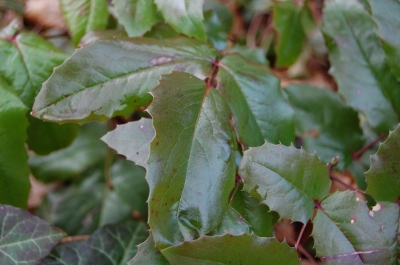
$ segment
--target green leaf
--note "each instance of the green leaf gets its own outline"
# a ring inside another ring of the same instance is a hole
[[[295,248],[291,248],[285,243],[280,243],[274,238],[263,238],[252,235],[245,234],[237,236],[227,234],[225,235],[212,237],[204,236],[194,241],[187,241],[180,245],[170,247],[160,252],[168,259],[171,264],[190,265],[201,265],[222,264],[243,265],[266,264],[279,264],[284,265],[299,264]]]
[[[369,210],[365,201],[359,200],[354,192],[347,191],[335,193],[322,202],[313,223],[313,230],[312,235],[315,241],[315,248],[317,252],[317,256],[326,264],[356,265],[361,264],[389,264],[390,255],[388,247],[388,243],[380,226],[369,214]]]
[[[0,204],[0,263],[6,265],[39,264],[42,259],[47,256],[51,250],[62,238],[65,234],[59,229],[51,226],[44,221],[26,211],[10,206]]]
[[[249,48],[245,46],[240,45],[236,45],[231,49],[230,48],[229,53],[238,53],[245,58],[251,61],[252,61],[263,64],[263,65],[267,65],[267,62],[266,55],[263,49],[259,48]]]
[[[125,156],[129,160],[134,162],[142,167],[147,168],[147,164],[146,162],[149,156],[150,150],[150,141],[155,137],[155,132],[152,124],[152,120],[143,118],[141,120],[121,125],[117,125],[117,128],[114,130],[109,132],[101,138],[108,146],[116,150],[120,154]]]
[[[46,155],[52,152],[66,147],[70,145],[78,134],[79,129],[78,125],[74,124],[67,124],[61,125],[54,123],[47,123],[29,116],[28,118],[29,122],[29,126],[27,130],[28,136],[27,142],[29,149],[40,155]]]
[[[377,26],[369,14],[357,0],[328,0],[325,3],[323,22],[323,31],[326,37],[331,65],[330,71],[338,84],[340,94],[343,95],[348,104],[355,109],[364,113],[367,117],[368,123],[379,133],[385,133],[396,126],[398,117],[392,106],[400,113],[400,91],[398,88],[399,84],[391,74],[384,60],[384,52],[380,41],[377,35]]]
[[[33,115],[41,119],[60,122],[75,121],[82,122],[96,120],[106,120],[111,117],[119,115],[129,115],[136,107],[145,105],[151,102],[151,96],[147,93],[157,85],[161,74],[166,74],[172,71],[187,71],[203,79],[211,73],[211,62],[215,56],[215,51],[205,44],[195,40],[184,38],[179,38],[163,40],[140,38],[109,41],[98,41],[92,45],[78,50],[59,67],[55,71],[51,77],[44,83],[41,91],[37,97],[33,109]]]
[[[230,33],[233,23],[233,18],[231,13],[229,9],[222,4],[212,3],[204,3],[204,25],[207,37],[217,50],[224,50],[227,46],[228,34]]]
[[[278,34],[278,38],[276,46],[276,52],[277,56],[276,67],[287,67],[295,63],[301,53],[306,36],[302,26],[302,8],[294,3],[290,1],[285,1],[281,2],[276,2],[274,5],[273,18],[273,22],[276,30]]]
[[[59,65],[65,60],[66,56],[62,51],[56,48],[49,42],[45,40],[33,33],[23,33],[10,41],[0,39],[0,61],[2,62],[0,65],[0,74],[3,79],[16,93],[29,109],[33,104],[33,102],[41,87],[41,84],[51,75],[54,67]]]
[[[138,249],[137,253],[133,259],[128,262],[128,265],[148,265],[152,264],[161,265],[170,265],[170,264],[167,259],[163,256],[156,246],[152,234],[151,230],[149,231],[150,235],[144,242],[138,245]]]
[[[25,106],[17,96],[9,90],[8,86],[0,79],[0,154],[0,203],[13,205],[18,207],[25,208],[27,203],[30,186],[29,177],[28,158],[24,144],[27,137],[26,130],[28,123],[25,115],[27,110]]]
[[[233,129],[229,121],[230,112],[224,100],[217,90],[207,87],[204,82],[189,74],[175,72],[169,75],[165,75],[157,88],[152,91],[154,99],[149,111],[152,116],[156,135],[151,143],[147,178],[150,188],[149,206],[150,210],[149,223],[152,230],[156,244],[160,249],[192,239],[212,231],[219,225],[228,207],[229,194],[234,185],[236,167],[235,163],[237,146]]]
[[[266,237],[272,236],[274,231],[274,224],[279,220],[279,215],[275,212],[271,212],[268,206],[260,203],[258,199],[251,197],[247,192],[243,191],[237,191],[230,205],[242,215],[245,220],[249,223],[251,231],[257,236]]]
[[[98,29],[105,29],[107,25],[109,16],[107,8],[107,0],[61,0],[61,10],[70,32],[72,36],[72,40],[75,45],[77,45],[82,37],[91,30]]]
[[[240,142],[246,146],[254,147],[262,145],[267,140],[268,142],[290,144],[294,139],[294,132],[293,111],[285,100],[284,95],[280,87],[280,81],[266,66],[249,61],[238,54],[232,54],[223,58],[218,64],[220,66],[217,77],[218,83],[218,89],[227,101],[233,113],[234,123],[238,136]]]
[[[113,0],[113,4],[115,8],[116,13],[118,16],[118,20],[124,27],[130,37],[142,36],[145,33],[150,30],[157,20],[156,13],[157,9],[153,1],[147,0]]]
[[[146,224],[132,221],[121,225],[109,225],[97,230],[87,241],[66,243],[57,246],[45,260],[43,260],[41,264],[46,265],[76,265],[99,264],[125,264],[137,253],[137,249],[136,245],[144,241],[148,235]]]
[[[396,130],[390,133],[388,139],[382,144],[380,144],[378,151],[375,155],[371,156],[371,167],[366,174],[366,177],[368,185],[367,193],[374,197],[377,201],[396,202],[400,203],[400,124]]]
[[[229,206],[224,216],[221,221],[221,222],[215,230],[208,234],[210,236],[215,236],[227,234],[233,235],[250,234],[251,229],[250,229],[249,225],[245,219],[232,207]]]
[[[143,36],[150,38],[163,39],[172,38],[178,36],[179,34],[171,28],[168,24],[164,23],[158,23],[151,29],[152,30],[148,32]]]
[[[121,29],[121,30],[116,29],[114,30],[92,30],[90,31],[81,38],[79,45],[80,47],[84,47],[89,45],[98,40],[108,40],[124,38],[128,37],[126,32],[125,31]]]
[[[29,165],[34,176],[44,182],[48,182],[56,180],[76,178],[87,169],[105,158],[108,152],[108,148],[99,138],[106,133],[107,129],[105,125],[93,123],[82,127],[78,135],[71,145],[66,148],[53,152],[46,156],[34,156],[29,159]]]
[[[206,38],[205,30],[202,22],[203,18],[203,14],[202,10],[203,0],[154,0],[159,10],[162,14],[166,22],[176,31],[184,34],[190,37],[194,37],[200,40],[205,40]]]
[[[284,90],[288,95],[289,101],[295,111],[295,123],[297,133],[302,137],[304,150],[311,153],[316,151],[319,157],[326,163],[332,160],[333,157],[340,156],[340,161],[339,168],[342,169],[352,163],[352,154],[361,148],[364,143],[363,133],[359,125],[358,113],[348,106],[345,103],[338,94],[327,88],[320,88],[309,85],[290,85]]]
[[[369,4],[371,8],[374,19],[378,25],[380,37],[383,39],[383,47],[386,56],[386,60],[390,67],[392,72],[397,79],[400,80],[400,20],[399,16],[400,12],[400,3],[396,0],[388,0],[384,1],[372,0],[368,0]]]
[[[319,159],[316,154],[310,155],[301,149],[297,149],[292,146],[276,145],[265,143],[263,146],[252,148],[244,152],[243,159],[239,168],[239,172],[245,183],[244,190],[248,192],[250,196],[258,198],[263,203],[269,206],[270,209],[279,213],[281,218],[289,218],[293,221],[298,221],[305,223],[312,217],[315,205],[315,201],[321,201],[328,195],[331,182],[328,175],[328,168]]]

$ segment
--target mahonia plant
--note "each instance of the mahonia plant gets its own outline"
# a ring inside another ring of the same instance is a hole
[[[61,11],[69,32],[68,42],[78,48],[72,53],[40,34],[24,31],[22,24],[22,10],[16,1],[6,1],[16,17],[0,31],[0,264],[79,264],[156,264],[299,264],[301,259],[309,259],[310,264],[400,264],[400,17],[400,3],[396,0],[325,0],[321,21],[312,12],[313,1],[237,1],[233,4],[244,12],[242,19],[250,16],[246,47],[231,31],[239,11],[220,1],[138,0],[60,0]],[[336,90],[304,83],[281,86],[281,81],[269,66],[265,52],[278,68],[289,67],[288,73],[304,66],[311,54],[329,55],[330,71],[337,86]],[[29,174],[46,183],[57,181],[62,184],[48,192],[41,204],[26,211],[30,185]],[[287,219],[300,226],[296,239],[278,240],[273,227]],[[354,177],[356,188],[343,182],[338,176],[341,171]],[[349,190],[339,191],[331,187],[333,182],[343,184]],[[257,29],[265,16],[269,22],[264,31]],[[314,243],[306,247],[304,241]]]

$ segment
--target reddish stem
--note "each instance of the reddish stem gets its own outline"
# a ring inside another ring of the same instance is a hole
[[[303,226],[299,234],[297,241],[295,245],[295,248],[298,249],[300,242],[304,232],[307,225],[307,223],[303,224]]]
[[[329,176],[332,181],[335,181],[341,184],[350,190],[360,193],[364,195],[368,195],[364,190],[356,189],[351,186],[348,184],[344,182],[335,176],[334,177],[331,173]]]
[[[388,134],[383,134],[381,135],[373,141],[363,147],[357,151],[352,154],[353,160],[358,161],[363,154],[370,149],[377,143],[381,140],[385,138],[387,135]]]

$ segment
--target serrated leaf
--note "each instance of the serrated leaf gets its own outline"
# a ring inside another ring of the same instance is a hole
[[[149,232],[150,234],[148,238],[142,243],[138,245],[138,249],[137,253],[133,259],[128,262],[128,265],[148,265],[152,264],[163,265],[171,265],[168,261],[161,253],[158,249],[155,244],[154,239],[150,230]]]
[[[70,32],[72,36],[72,40],[75,45],[77,45],[82,37],[91,30],[98,29],[105,29],[107,25],[109,16],[107,8],[107,0],[60,0],[61,9],[62,13],[67,24]]]
[[[245,234],[237,236],[226,234],[227,235],[211,237],[204,236],[194,241],[187,241],[180,245],[170,247],[160,252],[168,259],[171,264],[192,265],[230,264],[235,265],[273,264],[280,264],[284,265],[299,264],[295,248],[291,248],[285,243],[280,243],[274,238],[263,238],[252,235]]]
[[[363,147],[364,142],[363,133],[359,125],[358,113],[344,103],[338,94],[326,88],[320,88],[310,85],[290,85],[284,90],[288,95],[289,101],[295,111],[295,122],[297,133],[302,137],[304,150],[311,153],[316,151],[319,157],[326,163],[330,161],[336,156],[340,157],[339,169],[344,169],[353,161],[352,154]]]
[[[60,66],[56,68],[53,74],[43,85],[42,89],[36,99],[33,109],[33,115],[41,119],[60,122],[75,121],[83,122],[94,120],[106,120],[111,117],[119,115],[129,115],[136,107],[148,104],[151,100],[151,96],[147,93],[157,85],[161,74],[166,74],[172,71],[184,71],[189,72],[202,79],[211,73],[211,62],[215,56],[215,52],[207,45],[195,40],[183,38],[160,40],[140,38],[109,41],[99,41],[87,47],[78,50]]]
[[[203,0],[154,0],[159,10],[162,14],[166,22],[176,31],[184,34],[190,37],[194,37],[200,40],[205,40],[206,38],[205,30],[203,24],[203,14],[202,10]]]
[[[271,212],[268,206],[264,204],[260,204],[259,200],[250,196],[247,192],[243,191],[237,191],[234,196],[233,200],[231,201],[230,205],[242,215],[245,220],[249,223],[251,231],[256,235],[261,237],[265,237],[272,236],[274,231],[274,224],[279,220],[279,215],[275,212]],[[238,189],[242,189],[242,187]]]
[[[396,0],[387,0],[383,1],[375,0],[368,0],[372,13],[374,19],[378,25],[380,37],[383,39],[383,47],[386,56],[386,60],[389,65],[394,76],[400,81],[400,25],[400,20],[399,16],[400,12],[400,3]]]
[[[295,63],[301,53],[306,36],[302,26],[302,8],[298,5],[293,2],[289,1],[279,1],[274,4],[273,15],[273,22],[276,30],[278,34],[278,38],[276,48],[277,59],[276,63],[276,67],[287,67]]]
[[[6,265],[18,265],[22,264],[29,265],[39,264],[42,259],[47,256],[53,247],[63,238],[64,234],[60,229],[51,226],[44,221],[26,211],[10,206],[0,204],[0,263]]]
[[[53,152],[46,156],[37,155],[29,159],[29,165],[34,176],[44,182],[48,182],[56,180],[76,178],[87,169],[105,158],[108,152],[107,145],[98,139],[107,132],[106,124],[92,123],[82,127],[78,135],[70,146]]]
[[[161,249],[205,234],[215,229],[221,221],[228,207],[229,194],[234,185],[235,171],[236,145],[235,136],[229,120],[230,111],[221,95],[214,89],[206,87],[204,82],[189,74],[175,72],[169,75],[165,75],[157,88],[152,91],[154,99],[149,111],[152,116],[156,135],[151,143],[147,177],[150,188],[149,206],[150,210],[149,223],[152,230],[156,244]]]
[[[312,217],[315,205],[315,201],[321,201],[328,195],[331,182],[328,175],[328,168],[319,159],[316,154],[311,155],[301,149],[297,149],[292,146],[277,145],[266,143],[263,146],[252,148],[244,152],[243,159],[239,168],[239,172],[245,183],[244,188],[250,195],[257,198],[263,203],[269,206],[270,209],[279,213],[281,218],[289,218],[293,221],[297,221],[305,223]]]
[[[330,72],[335,78],[339,88],[339,93],[343,95],[347,103],[356,110],[364,113],[367,117],[369,124],[379,133],[385,133],[396,126],[398,117],[392,106],[400,113],[400,98],[398,84],[395,78],[391,75],[387,65],[385,64],[384,53],[381,43],[377,35],[377,26],[369,14],[357,0],[330,0],[325,2],[323,22],[323,31],[327,40],[327,45],[330,52],[329,57],[331,64]]]
[[[75,124],[65,124],[61,125],[54,123],[47,123],[29,116],[29,125],[27,129],[28,138],[27,142],[29,149],[40,155],[46,155],[52,152],[60,149],[65,148],[71,144],[77,135],[79,130],[79,126]]]
[[[146,224],[131,221],[127,223],[119,225],[108,225],[98,230],[87,240],[80,242],[65,243],[56,247],[47,258],[43,260],[41,264],[46,265],[78,265],[101,264],[125,264],[136,254],[137,250],[136,245],[144,241],[148,234]]]
[[[101,138],[108,146],[116,150],[120,154],[125,156],[129,160],[134,162],[142,167],[147,168],[147,164],[146,161],[149,156],[150,150],[150,141],[155,137],[155,132],[152,124],[152,120],[143,118],[141,120],[121,125],[117,125],[117,128],[114,130],[109,132]]]
[[[0,74],[2,78],[16,93],[29,109],[33,104],[34,100],[40,89],[42,83],[51,75],[54,67],[59,65],[68,57],[63,52],[55,47],[49,42],[45,40],[33,33],[22,33],[10,41],[0,39],[0,63]]]
[[[225,214],[217,228],[207,235],[211,236],[215,236],[227,234],[233,235],[250,234],[251,229],[250,228],[248,223],[247,222],[233,207],[229,206]]]
[[[149,0],[113,0],[113,4],[115,8],[116,13],[118,16],[118,20],[124,27],[130,37],[142,36],[145,33],[150,30],[157,20],[156,13],[157,9],[153,1]]]
[[[227,101],[233,113],[234,123],[238,136],[240,142],[246,146],[254,147],[262,145],[267,140],[268,142],[290,144],[294,139],[294,132],[293,111],[285,100],[282,90],[280,88],[280,80],[274,75],[270,71],[266,66],[249,61],[238,54],[232,54],[223,58],[218,64],[220,67],[217,75],[218,85],[218,89]]]
[[[378,151],[375,155],[371,156],[371,167],[366,174],[366,177],[368,185],[367,193],[374,197],[377,201],[396,202],[400,203],[400,124],[396,130],[390,133],[388,139],[382,144],[380,144]]]
[[[26,130],[28,123],[25,115],[27,110],[25,106],[21,101],[0,78],[0,154],[0,203],[13,205],[18,207],[25,208],[27,204],[28,197],[30,186],[29,177],[28,156],[26,152],[24,144],[27,137]]]
[[[338,192],[330,196],[322,202],[313,223],[313,230],[312,235],[315,241],[315,248],[317,252],[317,256],[326,264],[350,265],[365,264],[389,264],[390,254],[388,247],[388,243],[382,230],[379,224],[373,220],[369,214],[369,210],[365,201],[358,200],[355,192],[346,191],[348,192]]]

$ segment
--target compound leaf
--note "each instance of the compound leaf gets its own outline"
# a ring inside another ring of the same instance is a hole
[[[235,162],[237,145],[233,129],[229,121],[230,111],[224,100],[217,90],[207,87],[204,82],[189,74],[175,72],[169,75],[165,75],[157,88],[152,91],[154,99],[149,111],[153,118],[153,125],[157,134],[151,143],[147,178],[150,188],[149,206],[150,210],[149,222],[156,244],[160,249],[192,239],[212,231],[219,225],[228,207],[229,194],[234,185],[236,167]]]
[[[398,81],[391,74],[389,69],[384,60],[384,52],[380,41],[377,34],[377,27],[371,16],[357,0],[328,0],[325,3],[323,22],[323,31],[326,37],[329,51],[329,58],[332,65],[330,71],[338,83],[339,93],[343,95],[348,104],[355,109],[364,113],[367,117],[369,124],[379,133],[385,133],[397,125],[398,114],[400,113],[400,93]]]
[[[0,263],[7,265],[37,264],[50,253],[51,250],[62,238],[66,234],[59,229],[51,226],[46,222],[31,214],[23,210],[9,206],[0,204]]]
[[[316,154],[310,155],[303,150],[285,146],[266,143],[263,146],[251,148],[244,152],[244,156],[239,168],[239,173],[244,180],[244,190],[248,192],[252,197],[256,197],[265,204],[268,205],[271,210],[279,213],[281,218],[289,218],[293,221],[298,221],[305,223],[311,218],[314,211],[315,201],[320,201],[328,195],[331,181],[328,176],[328,169],[319,159]]]
[[[151,96],[147,93],[157,85],[161,74],[166,74],[172,71],[187,71],[202,79],[211,72],[211,62],[215,56],[215,52],[207,45],[195,40],[184,38],[179,38],[163,40],[140,38],[105,41],[98,41],[91,45],[78,50],[60,66],[56,68],[53,74],[43,85],[42,89],[36,99],[33,109],[33,115],[41,119],[60,122],[76,121],[81,122],[96,120],[106,120],[111,117],[119,115],[129,115],[136,107],[145,105],[151,102]]]

